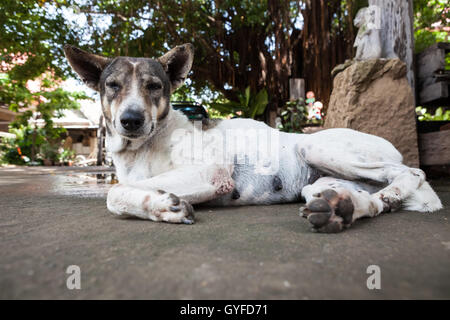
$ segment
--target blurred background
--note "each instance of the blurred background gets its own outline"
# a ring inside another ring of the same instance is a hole
[[[194,65],[186,84],[173,94],[174,107],[182,110],[191,119],[201,119],[205,117],[251,117],[288,132],[308,132],[308,128],[320,127],[326,115],[333,84],[332,69],[355,56],[354,40],[359,30],[352,23],[359,9],[368,5],[368,1],[347,0],[335,1],[216,0],[162,1],[132,0],[121,1],[101,0],[82,0],[30,1],[1,0],[0,8],[0,165],[77,165],[81,166],[111,164],[104,148],[104,132],[98,95],[83,85],[67,64],[62,50],[63,44],[72,44],[89,51],[108,56],[158,57],[174,46],[189,42],[195,45]],[[416,55],[436,43],[449,41],[449,6],[446,0],[414,0],[413,5],[414,50]],[[428,108],[416,101],[417,121],[449,123],[450,115],[447,101],[441,100]],[[450,70],[450,56],[446,50],[445,71]]]

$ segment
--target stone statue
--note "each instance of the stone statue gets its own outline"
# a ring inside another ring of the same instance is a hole
[[[357,49],[355,60],[362,60],[375,59],[382,58],[382,47],[379,26],[377,23],[377,11],[375,6],[369,6],[371,7],[366,7],[359,10],[354,21],[354,25],[359,28],[354,45]]]
[[[413,66],[414,46],[413,19],[413,4],[412,0],[368,0],[369,6],[359,10],[353,22],[359,29],[354,45],[357,49],[356,55],[354,59],[346,60],[344,64],[337,65],[332,72],[333,77],[347,68],[356,62],[374,59],[399,59],[407,64],[407,79],[414,92],[415,84],[414,70]]]

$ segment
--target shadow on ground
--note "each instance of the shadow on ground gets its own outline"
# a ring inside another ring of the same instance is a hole
[[[106,210],[105,197],[109,184],[104,182],[105,175],[97,176],[95,167],[88,175],[70,169],[2,168],[0,174],[0,298],[65,299],[105,298],[134,299],[311,299],[334,298],[450,298],[450,180],[437,181],[433,184],[445,204],[445,209],[437,213],[399,212],[361,221],[342,234],[313,234],[307,222],[298,216],[299,204],[232,208],[197,208],[195,225],[175,225],[130,219],[126,220],[114,218]],[[66,267],[77,264],[81,269],[81,290],[69,290],[66,286]],[[381,267],[381,290],[368,290],[366,268],[373,264]]]

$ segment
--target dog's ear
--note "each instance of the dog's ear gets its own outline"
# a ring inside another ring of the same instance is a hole
[[[99,91],[99,82],[101,74],[104,69],[109,63],[111,59],[101,56],[86,52],[74,46],[68,45],[64,45],[64,51],[65,55],[70,65],[73,69],[80,77],[85,84],[89,87],[94,90]]]
[[[168,75],[171,82],[172,88],[172,92],[183,84],[186,78],[188,73],[191,69],[193,61],[194,53],[194,48],[192,44],[188,43],[175,47],[158,59],[161,64]]]

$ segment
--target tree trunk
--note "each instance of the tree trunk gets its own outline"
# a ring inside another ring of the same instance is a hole
[[[369,0],[369,4],[380,8],[380,30],[381,42],[383,45],[383,49],[382,56],[388,58],[393,58],[397,57],[406,63],[407,67],[407,79],[414,92],[415,85],[414,72],[414,53],[413,16],[413,7],[412,0],[401,1],[393,0]]]
[[[265,113],[265,122],[271,126],[275,126],[275,119],[279,110],[289,98],[289,78],[291,78],[293,61],[292,54],[293,49],[291,36],[287,35],[285,31],[290,19],[289,15],[290,7],[277,0],[268,0],[269,19],[273,22],[274,30],[274,42],[275,48],[274,55],[275,59],[268,59],[267,69],[265,72],[269,77],[265,83],[270,99],[270,101]]]
[[[352,58],[354,53],[353,44],[355,37],[355,32],[353,26],[353,19],[355,8],[359,6],[358,1],[347,1],[347,7],[341,7],[341,1],[336,1],[332,2],[323,0],[317,0],[313,1],[307,1],[305,8],[302,12],[304,19],[304,25],[302,33],[302,41],[298,56],[301,62],[298,69],[299,77],[304,78],[306,83],[306,91],[314,91],[316,99],[323,102],[326,110],[332,90],[332,84],[331,71],[337,65],[342,63],[347,59]]]
[[[31,162],[35,162],[36,158],[36,146],[37,130],[36,125],[35,125],[32,136],[31,156]]]
[[[97,131],[97,159],[96,163],[98,167],[99,166],[103,165],[104,160],[103,157],[103,149],[104,143],[105,127],[103,121],[103,115],[101,115],[99,121],[99,127]]]

